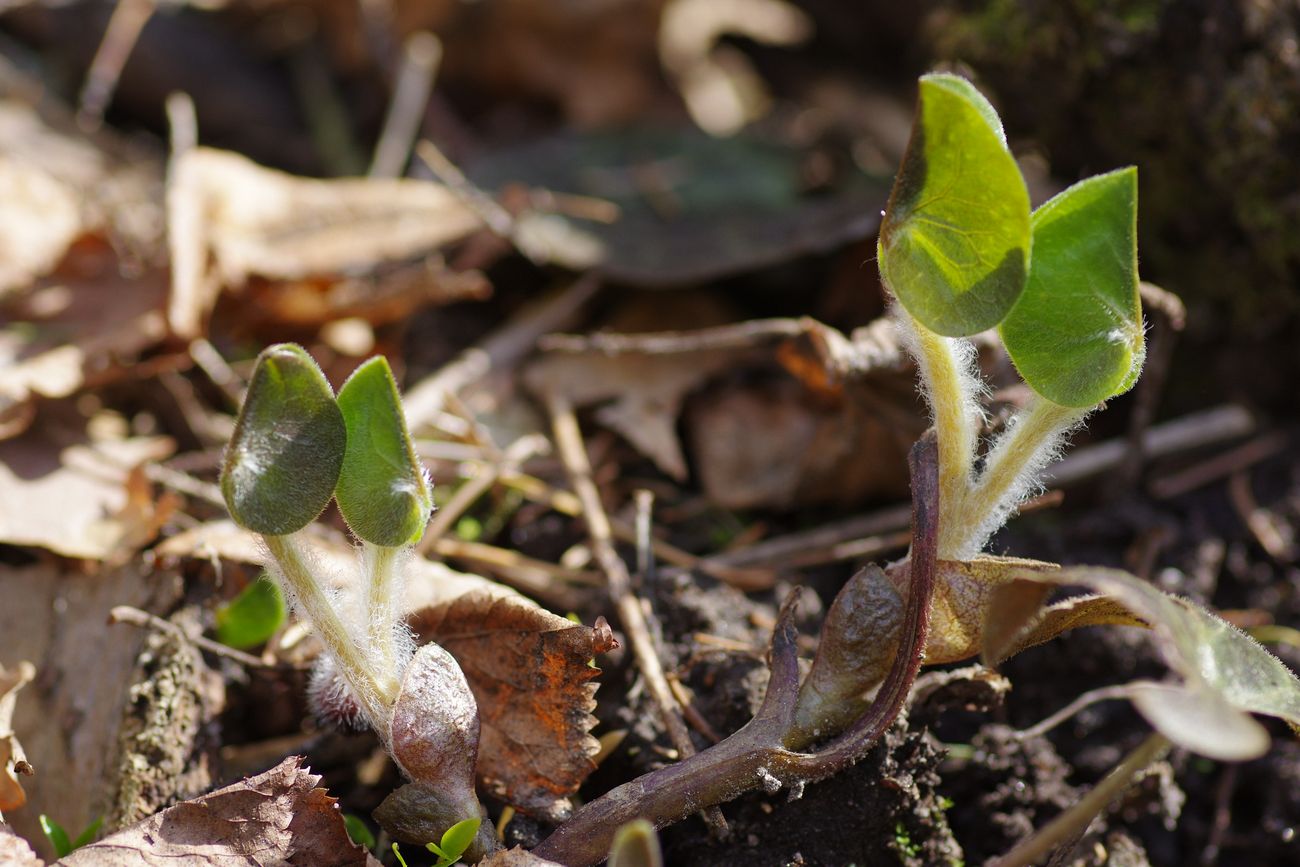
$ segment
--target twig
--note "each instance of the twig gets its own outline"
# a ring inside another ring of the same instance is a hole
[[[1184,416],[1149,429],[1143,434],[1143,450],[1148,460],[1160,458],[1240,438],[1254,431],[1256,422],[1247,410],[1237,405],[1228,404]],[[1063,487],[1109,473],[1121,466],[1129,450],[1129,444],[1121,438],[1073,450],[1064,460],[1047,468],[1043,474],[1044,485],[1051,487]]]
[[[222,392],[232,407],[241,407],[246,391],[247,385],[206,338],[197,338],[188,345],[188,353],[195,363]]]
[[[460,486],[450,500],[435,515],[417,547],[418,552],[423,553],[427,551],[450,530],[455,521],[484,494],[496,484],[503,473],[515,469],[547,445],[541,435],[525,435],[513,443],[503,452],[498,452],[499,459],[490,463],[477,463],[479,472]]]
[[[1110,802],[1127,788],[1135,776],[1153,763],[1169,747],[1169,741],[1160,734],[1152,734],[1132,752],[1105,778],[1089,792],[1010,852],[993,862],[991,867],[1027,867],[1039,861],[1057,847],[1077,841],[1090,823]]]
[[[1231,450],[1218,454],[1203,462],[1178,472],[1152,480],[1149,493],[1156,499],[1166,499],[1176,497],[1248,468],[1280,453],[1288,447],[1289,439],[1285,433],[1274,431],[1259,436]]]
[[[489,570],[520,591],[546,602],[549,606],[563,610],[577,610],[586,595],[572,589],[568,584],[598,585],[602,583],[591,573],[575,570],[526,556],[514,551],[480,543],[451,538],[441,538],[433,546],[433,552],[443,558],[461,560]]]
[[[428,102],[435,74],[443,53],[441,42],[434,34],[419,30],[408,38],[403,47],[401,64],[382,130],[369,172],[370,177],[385,178],[401,177],[409,157],[412,146],[419,132],[425,108]]]
[[[118,0],[109,20],[103,37],[88,70],[78,101],[79,105],[76,119],[79,127],[85,132],[96,132],[102,124],[104,114],[110,102],[122,71],[144,27],[156,9],[156,0]]]
[[[178,625],[139,609],[129,606],[116,606],[110,610],[108,621],[109,625],[125,623],[139,627],[150,628],[165,632],[217,656],[223,657],[252,668],[269,669],[296,670],[297,666],[285,663],[269,663],[260,658],[219,643],[202,636],[191,635]]]
[[[516,224],[515,218],[499,203],[468,180],[460,169],[430,140],[422,139],[415,146],[416,154],[428,167],[439,181],[451,190],[468,207],[475,211],[493,233],[507,240],[512,238]]]
[[[475,345],[465,350],[449,363],[414,386],[404,397],[404,404],[410,429],[417,430],[430,423],[443,407],[447,392],[458,392],[491,372],[511,367],[532,351],[541,335],[572,324],[600,287],[600,279],[592,273],[587,273],[570,284],[552,292],[521,310],[505,325]]]
[[[641,603],[632,591],[630,577],[626,565],[614,549],[608,517],[593,479],[591,466],[573,408],[566,397],[553,391],[545,396],[558,452],[570,476],[571,483],[581,503],[594,554],[606,576],[608,589],[625,630],[639,669],[658,708],[669,737],[681,758],[686,759],[695,754],[695,749],[663,670]],[[702,812],[706,823],[716,834],[725,835],[726,824],[719,809],[712,807]]]

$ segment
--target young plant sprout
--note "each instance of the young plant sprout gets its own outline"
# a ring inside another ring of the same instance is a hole
[[[261,536],[289,600],[308,618],[326,650],[312,678],[317,707],[338,719],[352,719],[372,726],[410,782],[392,793],[375,815],[396,839],[420,843],[438,838],[458,823],[486,818],[473,787],[480,726],[476,703],[462,672],[448,652],[434,643],[417,650],[401,618],[403,565],[433,510],[430,483],[410,441],[392,373],[382,356],[367,361],[347,380],[336,399],[321,370],[300,346],[280,343],[260,354],[224,462],[220,486],[234,521]],[[323,512],[333,498],[361,546],[359,575],[336,589],[310,551],[301,531]],[[494,835],[477,825],[463,852],[476,859],[496,847]]]
[[[751,723],[712,748],[614,789],[584,807],[534,851],[566,865],[592,865],[606,857],[615,829],[640,816],[660,827],[755,788],[803,787],[860,759],[900,714],[921,663],[940,664],[983,654],[989,665],[1080,625],[1117,624],[1150,627],[1179,684],[1134,683],[1121,690],[1167,741],[1149,740],[1120,765],[1129,777],[1147,765],[1169,741],[1229,761],[1261,754],[1269,738],[1250,713],[1272,714],[1300,726],[1300,681],[1262,647],[1207,612],[1157,591],[1133,576],[979,554],[1033,488],[1070,431],[1104,402],[1134,386],[1145,354],[1136,255],[1137,170],[1124,168],[1077,183],[1031,213],[1026,188],[993,107],[968,81],[952,75],[926,75],[920,81],[920,103],[910,141],[882,223],[877,253],[882,277],[896,300],[892,314],[917,364],[933,427],[912,451],[913,541],[908,556],[884,569],[871,565],[848,580],[827,613],[813,666],[800,685],[791,617],[793,598],[784,605],[772,639],[769,686],[763,705]],[[971,336],[994,328],[1033,396],[981,452],[983,389]],[[1043,608],[1047,587],[1080,584],[1097,594]],[[1003,862],[1024,865],[1072,832],[1057,826],[1049,838]],[[1089,821],[1083,808],[1070,821]]]
[[[1136,255],[1137,170],[1126,168],[1085,179],[1031,212],[1026,188],[994,109],[970,83],[953,75],[923,76],[917,120],[881,226],[878,253],[881,275],[894,298],[893,317],[915,360],[933,424],[910,453],[913,510],[912,545],[904,560],[854,574],[829,608],[812,668],[801,678],[793,618],[797,593],[785,601],[772,637],[768,691],[756,716],[739,731],[711,748],[618,787],[584,806],[533,851],[564,865],[593,865],[609,856],[619,828],[616,862],[654,863],[639,841],[654,838],[638,818],[660,827],[756,788],[799,791],[861,759],[902,713],[920,667],[982,656],[988,665],[1080,625],[1117,624],[1149,628],[1176,681],[1109,687],[1106,697],[1127,697],[1156,731],[1098,790],[999,863],[1027,865],[1086,825],[1094,811],[1171,743],[1223,761],[1251,758],[1268,749],[1268,733],[1250,714],[1272,715],[1300,728],[1300,680],[1257,643],[1213,615],[1125,573],[981,555],[985,545],[1031,491],[1071,430],[1102,403],[1134,386],[1145,354]],[[260,356],[223,468],[222,489],[235,521],[262,536],[288,596],[312,622],[326,649],[314,692],[336,717],[355,716],[375,729],[410,782],[386,798],[375,816],[395,838],[418,844],[437,839],[440,862],[481,856],[497,846],[473,787],[480,721],[474,699],[452,656],[433,643],[414,651],[399,610],[404,558],[423,532],[431,510],[430,485],[411,445],[394,380],[382,357],[363,364],[335,397],[319,368],[300,347],[279,344]],[[983,443],[982,381],[971,336],[994,328],[1033,396],[989,443]],[[309,554],[300,533],[333,499],[361,544],[361,575],[335,592]],[[1048,591],[1058,585],[1082,586],[1094,594],[1044,606]]]

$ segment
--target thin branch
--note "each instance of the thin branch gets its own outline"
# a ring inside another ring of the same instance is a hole
[[[1152,734],[1134,750],[1105,778],[1084,796],[1007,854],[991,863],[991,867],[1030,867],[1060,846],[1074,843],[1086,830],[1091,821],[1115,798],[1128,788],[1134,777],[1158,759],[1169,746],[1169,741],[1160,734]]]
[[[409,36],[403,47],[402,60],[394,90],[369,172],[370,177],[393,178],[401,176],[409,159],[412,146],[419,132],[437,69],[443,54],[441,42],[433,33],[419,31]]]
[[[107,622],[111,625],[123,623],[145,628],[151,628],[177,637],[200,649],[233,661],[250,668],[267,669],[298,669],[295,665],[283,663],[270,663],[260,658],[204,637],[191,635],[178,625],[162,618],[131,606],[122,606],[112,608]]]
[[[492,372],[512,367],[533,350],[541,335],[571,325],[601,286],[596,274],[589,272],[566,286],[546,294],[536,302],[526,306],[513,316],[509,322],[457,356],[452,361],[418,383],[404,395],[403,403],[407,416],[409,428],[413,431],[421,429],[435,418],[444,406],[445,395],[450,392],[458,392]]]
[[[88,70],[78,101],[79,105],[76,119],[79,127],[86,132],[95,132],[102,124],[104,114],[111,100],[122,71],[143,29],[156,10],[156,0],[118,0],[109,20],[104,35]]]
[[[573,408],[567,398],[552,391],[546,398],[558,452],[570,476],[571,483],[582,505],[594,554],[607,578],[607,584],[640,670],[657,705],[670,738],[682,759],[694,756],[695,749],[663,670],[640,599],[632,592],[631,581],[626,565],[614,548],[609,521],[593,477],[590,463]],[[724,834],[726,825],[717,807],[704,811],[705,822],[717,833]]]

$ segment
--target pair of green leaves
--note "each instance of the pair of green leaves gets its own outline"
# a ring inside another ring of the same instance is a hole
[[[360,539],[390,548],[416,541],[421,536],[433,507],[429,483],[411,442],[396,385],[386,359],[376,356],[360,366],[335,396],[319,367],[301,346],[280,343],[261,352],[225,458],[221,480],[222,494],[235,521],[245,528],[266,535],[286,535],[307,526],[335,498],[348,525]]]
[[[438,844],[430,842],[425,845],[428,850],[439,857],[434,867],[451,867],[458,862],[473,842],[478,832],[481,822],[480,818],[470,818],[452,825],[442,836]],[[401,853],[397,843],[392,843],[392,850],[401,867],[407,867],[407,863]]]
[[[920,104],[909,145],[882,224],[878,252],[882,275],[905,308],[921,325],[941,335],[959,337],[998,327],[1005,346],[1025,381],[1045,398],[1064,406],[1089,408],[1131,387],[1140,372],[1144,342],[1138,286],[1136,242],[1136,170],[1132,167],[1089,178],[1065,190],[1031,214],[1025,182],[1007,146],[1000,120],[989,102],[966,80],[952,75],[926,75],[920,80]]]

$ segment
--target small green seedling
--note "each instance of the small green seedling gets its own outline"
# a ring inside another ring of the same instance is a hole
[[[459,861],[476,837],[481,824],[481,819],[476,817],[463,820],[448,828],[437,845],[432,842],[426,843],[426,848],[439,857],[434,867],[450,867]]]
[[[1154,759],[1169,741],[1220,759],[1243,759],[1263,753],[1269,738],[1250,713],[1280,717],[1300,729],[1300,680],[1254,641],[1193,604],[1171,598],[1131,575],[981,555],[988,540],[1038,484],[1042,470],[1086,416],[1136,383],[1145,356],[1136,242],[1137,172],[1129,167],[1083,180],[1031,212],[1026,187],[992,105],[967,81],[952,75],[925,75],[920,82],[920,102],[909,145],[882,221],[877,253],[882,277],[897,302],[892,314],[915,360],[933,425],[912,451],[913,541],[907,558],[882,568],[871,565],[850,579],[827,612],[813,665],[802,679],[796,655],[792,597],[783,608],[771,641],[769,686],[762,707],[745,728],[708,750],[620,787],[588,804],[534,851],[566,865],[593,864],[605,858],[614,829],[639,816],[661,826],[755,788],[798,791],[860,759],[901,713],[920,666],[958,661],[982,653],[989,665],[1078,626],[1115,624],[1150,628],[1178,683],[1134,683],[1107,695],[1128,697],[1159,733],[1119,766],[1120,785]],[[994,328],[1033,396],[991,441],[983,443],[982,381],[971,336]],[[1087,823],[1115,792],[1101,787],[1032,846],[998,863],[1004,867],[1028,864]],[[1060,584],[1086,587],[1095,594],[1044,607],[1047,591]],[[898,850],[911,855],[912,845],[899,827]]]
[[[259,646],[268,641],[284,623],[287,613],[283,596],[277,584],[264,575],[256,581],[248,585],[233,599],[219,607],[216,612],[216,637],[222,643],[237,649],[247,649]]]
[[[428,839],[465,816],[483,815],[473,785],[480,727],[475,700],[455,659],[433,643],[416,650],[402,618],[403,573],[413,545],[422,535],[433,506],[430,483],[409,436],[396,385],[385,358],[374,358],[357,368],[336,397],[319,367],[301,347],[281,343],[260,354],[223,465],[221,488],[234,521],[261,536],[288,600],[310,620],[326,649],[313,676],[313,699],[321,714],[339,720],[356,720],[372,726],[410,782],[393,792],[375,815],[395,838],[413,843]],[[341,583],[324,574],[302,532],[335,499],[360,546],[358,575]],[[476,859],[497,846],[492,834],[478,833],[478,825],[458,854],[468,852]]]
[[[370,851],[374,850],[377,844],[377,840],[370,828],[361,817],[351,813],[346,813],[343,817],[345,829],[352,842]]]
[[[38,819],[42,832],[50,844],[58,858],[63,858],[76,850],[93,842],[103,823],[103,817],[95,818],[75,839],[71,839],[65,828],[55,820],[45,814],[40,814]]]

